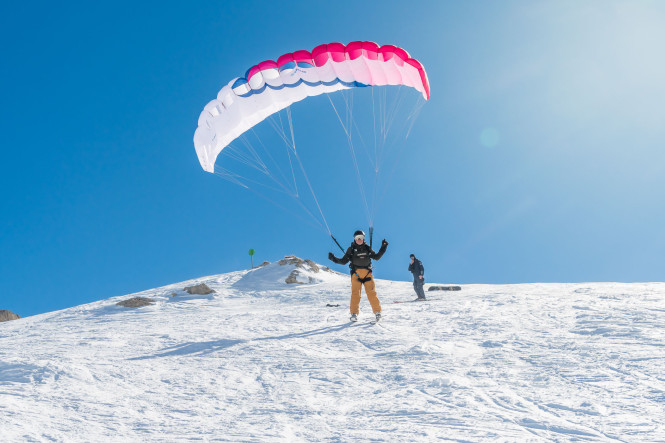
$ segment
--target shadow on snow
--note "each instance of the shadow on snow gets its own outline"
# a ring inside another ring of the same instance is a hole
[[[342,330],[351,326],[350,322],[341,325],[331,326],[298,333],[293,333],[276,336],[255,338],[247,340],[237,339],[225,339],[203,342],[191,342],[169,347],[154,355],[130,358],[129,360],[143,360],[162,357],[194,355],[205,355],[224,350],[240,344],[272,340],[284,340],[302,338],[334,332]]]

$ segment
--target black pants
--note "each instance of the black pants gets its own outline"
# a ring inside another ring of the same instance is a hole
[[[414,289],[419,299],[420,298],[425,299],[424,284],[424,279],[420,279],[419,277],[414,277],[414,281],[413,283]]]

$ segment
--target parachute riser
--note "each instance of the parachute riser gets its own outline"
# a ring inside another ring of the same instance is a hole
[[[340,249],[343,253],[347,253],[346,252],[336,239],[331,233],[330,236]]]

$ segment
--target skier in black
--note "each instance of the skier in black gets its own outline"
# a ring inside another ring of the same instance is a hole
[[[330,252],[327,257],[332,261],[338,264],[346,264],[350,262],[349,266],[351,271],[351,296],[350,307],[351,321],[357,321],[361,296],[361,290],[364,285],[366,294],[378,322],[381,318],[381,306],[375,290],[375,285],[372,276],[372,270],[371,259],[379,260],[385,252],[389,243],[384,239],[378,253],[374,252],[370,246],[364,242],[365,235],[363,231],[359,230],[354,232],[354,240],[349,247],[342,258],[337,258]]]
[[[414,279],[413,286],[418,298],[416,300],[426,300],[425,293],[423,288],[424,284],[424,267],[421,261],[416,258],[414,254],[411,254],[410,257],[411,261],[408,269],[413,275]]]

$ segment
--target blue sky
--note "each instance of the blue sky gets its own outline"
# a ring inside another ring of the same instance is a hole
[[[26,316],[202,276],[248,268],[248,248],[256,249],[255,261],[274,261],[290,253],[327,264],[327,253],[337,248],[325,234],[251,194],[200,169],[191,141],[200,111],[222,86],[259,61],[333,41],[369,40],[404,47],[427,68],[432,90],[431,100],[424,105],[375,220],[376,236],[392,243],[375,270],[377,277],[408,281],[408,254],[413,252],[424,260],[428,282],[492,283],[608,281],[662,281],[665,250],[665,84],[665,59],[661,56],[665,33],[665,3],[654,1],[461,1],[334,3],[290,2],[288,8],[267,2],[84,2],[11,4],[3,6],[0,15],[2,101],[0,120],[3,160],[0,166],[0,307]],[[324,210],[334,235],[345,245],[356,228],[366,228],[366,219],[346,193],[329,200]],[[301,137],[328,137],[324,124],[297,128]],[[324,111],[315,103],[294,118],[304,124]],[[335,170],[340,183],[354,178],[351,163]],[[338,184],[331,178],[322,193],[330,196]]]

